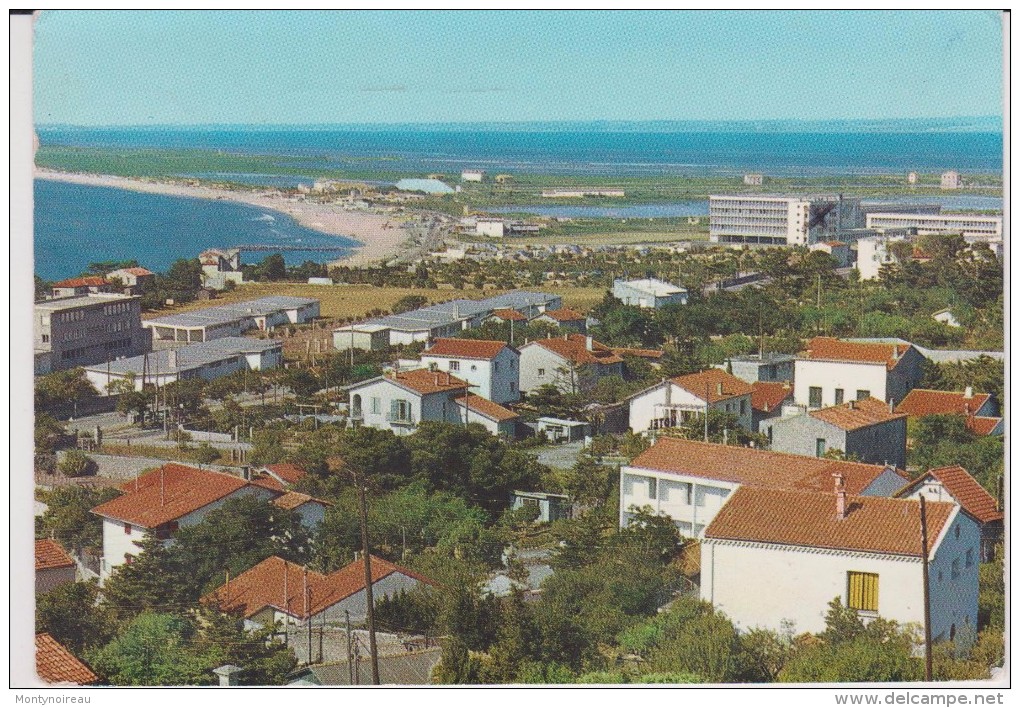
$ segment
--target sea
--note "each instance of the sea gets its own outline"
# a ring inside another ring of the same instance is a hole
[[[242,245],[280,245],[296,248],[330,248],[329,252],[290,250],[281,252],[288,264],[295,265],[307,260],[322,262],[345,257],[360,243],[352,239],[329,235],[301,226],[288,215],[230,201],[175,197],[106,187],[81,185],[37,178],[34,185],[35,273],[45,280],[52,281],[74,276],[84,271],[91,262],[133,259],[153,271],[165,273],[176,259],[196,257],[206,248]],[[252,251],[243,254],[244,262],[256,262],[267,256],[267,252]]]
[[[133,149],[211,150],[234,154],[270,156],[267,174],[222,172],[177,175],[274,187],[292,187],[313,182],[325,170],[418,175],[433,172],[455,174],[468,167],[496,173],[626,177],[732,176],[754,171],[778,177],[936,173],[952,168],[962,173],[1002,173],[1002,132],[923,130],[876,132],[857,130],[838,132],[703,130],[685,132],[640,129],[640,125],[622,131],[580,126],[575,129],[366,129],[144,128],[99,129],[40,127],[37,132],[42,145]],[[90,262],[133,258],[153,270],[165,271],[175,259],[194,257],[205,248],[247,244],[337,246],[336,253],[284,252],[288,264],[341,258],[355,243],[304,228],[285,215],[230,202],[183,198],[37,180],[35,214],[36,274],[50,281],[82,272]],[[495,209],[565,217],[650,218],[705,215],[707,203],[690,200],[667,203],[620,206],[519,206]],[[1002,198],[941,194],[909,201],[935,201],[950,209],[1001,209]],[[245,260],[259,260],[265,253],[249,253]]]

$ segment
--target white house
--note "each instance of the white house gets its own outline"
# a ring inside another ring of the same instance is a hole
[[[122,485],[123,495],[90,510],[102,518],[103,540],[103,559],[100,576],[105,580],[116,567],[131,562],[139,552],[138,544],[148,532],[170,544],[173,531],[199,523],[212,511],[220,507],[230,499],[251,496],[266,500],[279,496],[277,492],[225,473],[197,469],[170,463],[164,465]]]
[[[848,493],[866,496],[893,496],[907,481],[907,477],[891,467],[800,456],[741,447],[663,437],[620,470],[620,526],[625,527],[633,517],[634,509],[649,507],[653,513],[670,516],[684,536],[698,538],[732,493],[741,486],[748,486],[818,492],[832,489],[832,473],[838,471],[844,476]]]
[[[578,334],[571,334],[560,337],[537,340],[527,343],[520,348],[520,387],[522,392],[531,392],[544,385],[551,384],[567,394],[592,389],[600,377],[623,375],[623,358],[608,347],[596,341],[591,337]]]
[[[505,237],[507,230],[506,222],[502,219],[481,219],[476,219],[475,230],[476,235],[498,238]]]
[[[753,429],[752,402],[753,387],[746,382],[720,369],[713,368],[697,373],[664,380],[658,384],[632,395],[629,400],[629,423],[631,431],[638,433],[676,427],[684,422],[704,415],[707,408],[736,416],[740,426],[749,431]]]
[[[471,384],[472,392],[497,403],[519,401],[519,353],[514,347],[502,341],[447,338],[439,338],[421,354],[421,361],[427,368],[451,373]]]
[[[409,371],[398,371],[352,385],[348,389],[350,397],[350,419],[353,424],[391,430],[398,435],[410,435],[422,421],[432,421],[456,423],[480,423],[495,434],[512,434],[511,427],[516,421],[516,414],[498,404],[471,393],[467,382],[446,372],[417,369]],[[469,396],[469,405],[466,412],[464,402],[464,396]]]
[[[571,308],[561,308],[554,310],[548,310],[534,318],[531,322],[542,322],[553,325],[562,329],[568,329],[581,334],[586,334],[587,330],[587,319],[585,315]]]
[[[958,328],[962,326],[950,309],[943,309],[933,314],[931,319],[951,327]]]
[[[995,545],[1002,541],[1003,533],[1004,513],[998,501],[973,478],[964,468],[957,465],[933,469],[914,480],[898,492],[897,496],[907,498],[916,498],[922,494],[929,500],[951,502],[959,505],[980,525],[981,539],[981,557],[983,561],[993,561]]]
[[[348,611],[352,622],[363,622],[367,612],[364,562],[360,559],[332,573],[322,574],[273,555],[201,598],[202,604],[220,607],[222,611],[242,615],[248,627],[271,627],[277,622],[283,625],[344,625]],[[370,564],[373,598],[377,603],[382,597],[392,597],[402,591],[411,591],[422,584],[435,585],[432,581],[414,572],[372,555]]]
[[[977,523],[957,505],[943,502],[927,502],[928,559],[922,559],[919,502],[911,500],[852,495],[839,485],[835,494],[747,486],[736,490],[707,528],[701,544],[700,597],[727,615],[741,631],[760,628],[782,631],[791,626],[796,633],[823,631],[829,602],[836,598],[866,619],[876,617],[924,626],[922,563],[928,562],[932,638],[937,641],[953,639],[965,627],[976,633],[978,604],[978,553],[980,540]]]
[[[462,170],[461,177],[461,181],[466,182],[483,182],[486,173],[482,170],[472,169]]]
[[[686,304],[688,299],[688,293],[686,289],[656,278],[647,278],[626,281],[621,279],[614,280],[613,291],[613,297],[621,301],[626,305],[631,305],[646,309],[657,309],[668,304]]]
[[[292,511],[297,515],[303,527],[309,530],[314,530],[323,522],[328,507],[333,506],[330,502],[312,497],[309,495],[294,491],[287,491],[282,495],[272,500],[272,504],[281,509]]]
[[[796,403],[814,409],[841,404],[846,400],[872,398],[897,404],[921,381],[924,356],[909,343],[886,343],[849,341],[828,337],[815,337],[808,342],[806,350],[800,353],[795,361],[794,396]]]
[[[889,234],[859,238],[856,243],[857,249],[857,259],[855,265],[861,280],[873,280],[878,278],[882,267],[897,261],[888,245],[894,242],[907,240],[907,236]]]

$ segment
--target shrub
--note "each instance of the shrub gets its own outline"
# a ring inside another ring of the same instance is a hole
[[[71,477],[91,476],[97,472],[98,467],[95,461],[87,456],[80,450],[69,450],[58,464],[58,469],[64,476]]]

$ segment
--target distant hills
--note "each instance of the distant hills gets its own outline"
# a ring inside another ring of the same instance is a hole
[[[166,129],[192,131],[219,130],[242,131],[369,131],[454,132],[465,131],[496,132],[649,133],[733,132],[738,133],[891,133],[961,132],[1002,133],[1003,125],[1002,116],[972,116],[945,118],[833,120],[689,121],[579,121],[396,123],[289,125],[161,125],[103,126],[39,125],[38,130],[79,130],[83,131],[124,130],[148,131]]]

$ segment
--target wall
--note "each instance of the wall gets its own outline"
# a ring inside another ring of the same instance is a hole
[[[620,526],[625,527],[630,517],[631,507],[650,506],[654,513],[671,517],[682,534],[689,537],[697,537],[712,520],[732,491],[738,488],[739,484],[679,474],[665,473],[626,466],[621,468],[620,495]],[[655,496],[649,496],[649,479],[656,479]]]
[[[976,631],[978,600],[978,578],[980,555],[980,531],[978,525],[972,518],[958,510],[944,529],[934,557],[929,569],[929,587],[933,640],[948,639],[953,626],[958,631],[967,626]],[[953,561],[958,564],[958,577],[953,577]],[[969,550],[971,563],[967,566],[967,554]],[[929,543],[933,546],[936,539],[930,539]]]
[[[878,464],[890,464],[900,469],[906,469],[906,451],[907,421],[905,417],[847,432],[845,451],[849,454],[856,454],[862,461]]]
[[[797,547],[735,542],[706,539],[701,543],[701,597],[726,614],[742,632],[757,627],[783,632],[783,620],[792,620],[794,633],[823,631],[829,602],[836,596],[845,604],[847,600],[848,570],[879,574],[879,616],[903,623],[923,623],[922,569],[919,559],[872,554],[806,549]]]
[[[857,390],[866,390],[870,392],[870,396],[883,401],[887,400],[887,370],[885,364],[850,363],[797,359],[795,366],[794,389],[794,399],[797,404],[807,406],[809,402],[809,388],[815,386],[822,387],[822,407],[836,406],[835,389],[840,388],[844,389],[844,402],[855,399]]]
[[[324,614],[327,622],[341,623],[345,621],[345,611],[349,611],[352,623],[364,622],[367,612],[366,593],[362,590],[326,609],[312,620],[316,625]],[[394,572],[372,584],[373,602],[377,603],[383,597],[391,597],[402,591],[409,592],[421,584],[420,581],[398,572]]]
[[[552,384],[566,392],[570,390],[569,375],[558,371],[567,367],[567,362],[562,358],[539,345],[533,343],[522,346],[520,350],[520,391],[529,393],[546,384]],[[543,373],[538,372],[542,369]]]
[[[806,414],[785,418],[778,418],[762,424],[761,431],[771,438],[770,450],[812,457],[817,456],[816,443],[817,439],[825,439],[825,450],[838,449],[846,451],[846,431]],[[871,462],[875,460],[864,460]]]
[[[655,388],[637,396],[630,400],[629,426],[634,433],[643,433],[651,429],[652,421],[663,417],[668,407],[677,409],[676,419],[680,420],[682,410],[694,415],[703,415],[705,406],[703,399],[671,382],[664,382]],[[737,416],[739,424],[747,430],[752,430],[752,412],[750,394],[710,404],[711,410],[727,412]],[[742,401],[744,406],[743,413],[739,410]]]
[[[893,370],[889,372],[887,389],[885,398],[881,399],[886,401],[891,398],[895,404],[899,404],[908,393],[920,384],[923,374],[922,368],[925,357],[912,347],[910,347]]]
[[[35,575],[35,593],[38,595],[48,592],[61,585],[76,581],[77,567],[73,565],[65,568],[56,568],[36,570]]]
[[[355,411],[354,399],[356,395],[360,395],[362,401],[361,408],[362,416],[361,423],[365,426],[391,430],[400,436],[413,432],[413,427],[404,425],[393,426],[388,419],[390,412],[391,401],[400,399],[408,401],[410,405],[412,420],[416,423],[423,419],[421,396],[388,380],[381,379],[374,382],[366,384],[350,391],[350,411]],[[377,414],[372,412],[372,397],[379,398],[379,405]]]
[[[150,334],[141,327],[139,298],[103,298],[66,311],[54,311],[37,307],[34,313],[34,347],[38,350],[51,350],[50,370],[55,371],[102,362],[112,359],[135,356],[148,351],[150,347]]]

